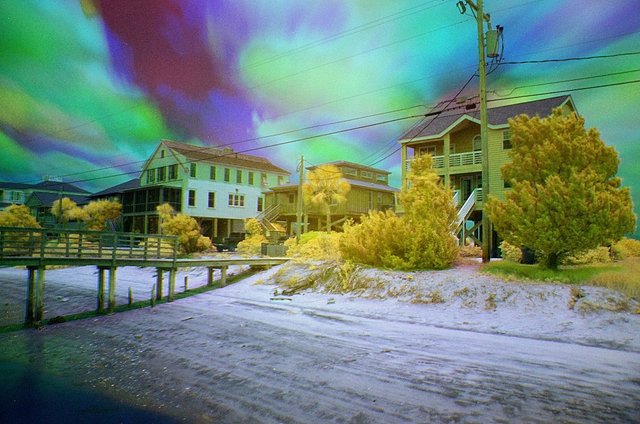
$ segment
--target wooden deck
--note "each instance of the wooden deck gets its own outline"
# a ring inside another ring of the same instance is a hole
[[[113,311],[115,307],[115,293],[117,268],[125,266],[150,267],[157,269],[156,298],[161,300],[164,274],[169,273],[167,300],[172,302],[175,292],[175,276],[178,268],[195,267],[206,267],[208,271],[208,285],[213,286],[214,270],[221,270],[221,284],[225,286],[227,269],[232,265],[272,266],[284,263],[289,258],[180,258],[178,252],[178,240],[176,236],[136,234],[130,233],[108,233],[89,231],[59,230],[10,227],[0,227],[0,267],[12,267],[23,266],[27,268],[27,292],[25,324],[32,324],[43,319],[44,307],[45,271],[48,266],[96,266],[98,270],[97,295],[97,312],[104,312],[106,276],[108,270],[108,310]]]

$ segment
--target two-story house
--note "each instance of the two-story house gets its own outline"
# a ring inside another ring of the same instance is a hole
[[[397,189],[388,185],[388,180],[390,172],[345,161],[328,163],[337,167],[351,187],[348,193],[346,202],[331,206],[332,225],[337,225],[350,218],[358,221],[361,216],[371,211],[395,209]],[[272,187],[265,193],[267,210],[271,213],[270,220],[279,222],[286,230],[288,234],[294,234],[296,226],[298,194],[298,184],[288,184]],[[304,204],[303,211],[306,228],[310,230],[325,230],[325,211],[316,205]],[[306,168],[311,171],[317,167],[313,166]]]
[[[168,203],[177,211],[194,217],[200,222],[203,235],[216,239],[227,236],[231,233],[244,231],[244,219],[256,217],[264,208],[263,190],[270,186],[289,182],[289,172],[273,164],[265,158],[233,152],[231,148],[202,147],[163,139],[143,167],[137,183],[128,181],[118,189],[105,190],[102,194],[106,197],[119,196],[123,205],[123,227],[125,231],[152,233],[158,232],[158,216],[156,208],[159,204]]]
[[[433,156],[433,167],[443,180],[445,185],[455,190],[461,210],[458,223],[461,237],[470,237],[480,244],[480,226],[483,207],[482,182],[482,149],[480,137],[480,111],[476,108],[461,113],[456,111],[445,111],[404,134],[400,140],[402,157],[402,180],[404,185],[412,158],[427,153]],[[503,199],[505,191],[509,189],[508,183],[503,180],[501,174],[501,167],[509,161],[509,153],[511,146],[508,119],[521,114],[544,117],[550,115],[554,109],[560,107],[564,113],[576,113],[576,108],[570,95],[550,98],[503,106],[488,108],[488,145],[489,168],[488,179],[490,195]]]

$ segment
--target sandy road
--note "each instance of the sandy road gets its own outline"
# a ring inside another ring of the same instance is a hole
[[[426,306],[362,300],[315,294],[298,296],[290,300],[271,300],[272,287],[252,284],[247,281],[216,291],[148,309],[51,326],[41,330],[0,335],[2,361],[29,361],[82,387],[105,391],[127,402],[175,416],[188,422],[341,423],[472,422],[640,422],[640,353],[511,336],[443,328],[407,319],[407,313]]]

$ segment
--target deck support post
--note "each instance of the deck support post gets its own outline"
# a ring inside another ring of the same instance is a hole
[[[42,320],[44,315],[44,301],[45,279],[45,266],[39,266],[37,270],[37,280],[35,298],[36,302],[35,307],[35,321],[37,322]]]
[[[175,268],[171,268],[169,272],[169,286],[168,301],[170,302],[174,300],[175,291],[176,277],[177,269]]]
[[[209,286],[209,287],[213,286],[214,278],[214,268],[212,267],[208,267],[207,270],[207,286]]]
[[[28,285],[26,305],[25,322],[28,325],[32,325],[35,320],[35,313],[36,291],[36,267],[28,267]]]
[[[104,312],[104,305],[105,283],[105,267],[98,267],[98,281],[97,304],[97,312],[100,313]]]
[[[110,267],[109,270],[108,296],[108,308],[110,313],[113,313],[115,308],[116,302],[116,273],[117,267]]]
[[[164,270],[161,268],[157,268],[157,274],[156,293],[156,297],[157,301],[162,299],[163,291],[163,276]]]
[[[228,266],[223,266],[219,269],[221,269],[221,287],[222,287],[226,286],[227,272]]]

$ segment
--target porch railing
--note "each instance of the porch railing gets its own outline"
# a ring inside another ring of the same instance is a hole
[[[473,151],[471,152],[467,152],[451,154],[449,156],[449,167],[455,167],[473,165],[477,165],[482,163],[482,151]],[[432,156],[432,168],[436,169],[445,168],[445,155]],[[407,159],[405,166],[406,172],[410,171],[410,168],[412,159]]]

